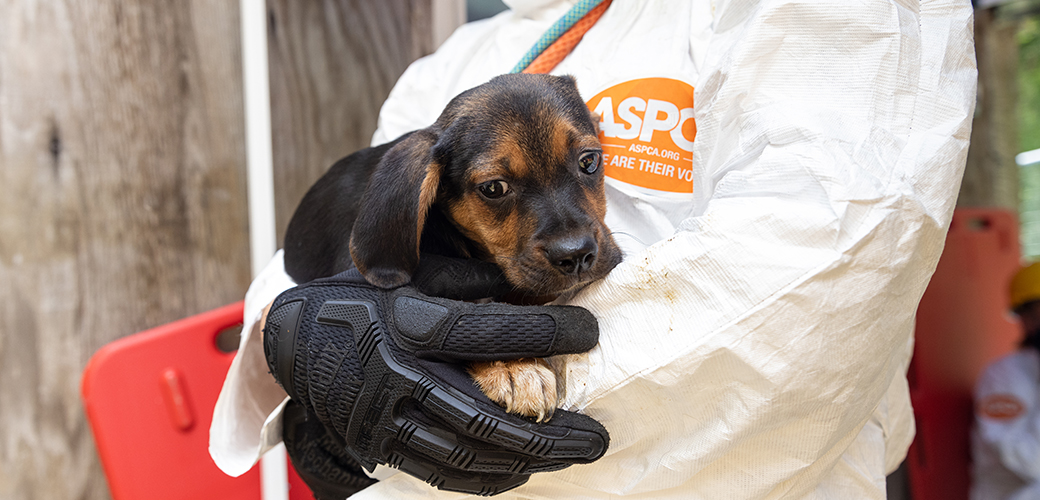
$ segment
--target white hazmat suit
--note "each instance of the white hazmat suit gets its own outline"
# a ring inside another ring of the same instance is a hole
[[[570,303],[590,309],[600,319],[600,344],[588,354],[567,356],[565,408],[595,417],[610,431],[608,454],[595,463],[538,475],[499,498],[550,499],[885,498],[885,476],[900,464],[915,432],[906,379],[916,309],[942,250],[965,163],[976,85],[971,6],[967,0],[880,1],[814,0],[616,0],[553,74],[572,74],[589,106],[602,116],[609,226],[627,256],[607,278],[588,287]],[[431,124],[452,96],[510,70],[537,38],[574,3],[566,0],[507,0],[513,11],[461,27],[435,54],[414,63],[402,76],[383,107],[374,144]],[[280,439],[277,406],[284,397],[266,369],[256,330],[244,342],[217,406],[211,436],[211,454],[222,469],[236,475],[246,471],[267,445]],[[465,495],[438,491],[407,475],[396,473],[353,498],[461,498]],[[249,292],[246,317],[250,325],[261,307],[289,285],[277,258]]]

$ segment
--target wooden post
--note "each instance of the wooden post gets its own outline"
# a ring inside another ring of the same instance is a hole
[[[0,499],[104,498],[108,495],[79,399],[80,374],[92,352],[113,339],[239,299],[249,281],[246,232],[244,151],[237,4],[229,2],[170,2],[138,1],[45,2],[6,0],[0,2],[0,185],[4,194],[0,199]]]
[[[318,2],[287,0],[270,0],[268,36],[271,81],[277,233],[280,247],[289,219],[306,190],[338,159],[369,145],[377,124],[378,111],[396,80],[411,62],[435,49],[435,34],[430,22],[432,0],[343,0],[335,2]]]
[[[89,357],[102,345],[129,334],[241,299],[250,280],[238,2],[130,0],[52,1],[0,0],[0,209],[0,497],[6,500],[55,499],[103,499],[109,496],[79,399],[80,375]],[[268,3],[275,118],[275,149],[281,193],[279,207],[281,229],[303,191],[336,158],[367,143],[375,125],[375,113],[396,78],[410,61],[430,51],[429,0],[293,2],[273,0]]]
[[[966,167],[957,206],[968,207],[998,207],[1018,211],[1018,168],[1014,159],[1019,150],[1017,118],[1017,75],[1018,53],[1015,35],[1019,23],[1013,19],[1000,17],[996,8],[975,10],[975,42],[979,76],[977,105]]]

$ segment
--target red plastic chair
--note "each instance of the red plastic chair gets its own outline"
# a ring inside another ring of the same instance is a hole
[[[103,347],[91,359],[84,372],[81,393],[100,458],[114,500],[191,500],[202,499],[255,500],[261,498],[261,482],[258,466],[238,478],[228,477],[215,466],[208,453],[208,437],[213,408],[234,354],[219,350],[216,341],[218,333],[241,324],[243,304],[239,302],[117,340]],[[311,493],[289,465],[290,499],[295,500],[313,500]]]
[[[969,430],[973,422],[972,395],[975,380],[986,365],[1005,353],[1014,350],[1021,334],[1007,312],[1008,283],[1020,264],[1017,222],[1014,212],[997,209],[957,209],[954,214],[943,253],[918,309],[914,356],[909,372],[911,397],[917,423],[917,435],[907,457],[912,497],[916,500],[956,500],[968,498],[971,459],[969,443]]]

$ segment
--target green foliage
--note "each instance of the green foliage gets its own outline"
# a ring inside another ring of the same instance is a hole
[[[1018,112],[1019,116],[1020,146],[1021,151],[1028,151],[1040,148],[1040,16],[1032,15],[1022,19],[1019,29],[1016,35],[1019,49],[1019,68],[1018,72],[1019,88],[1019,101]]]
[[[1020,237],[1023,257],[1035,260],[1040,257],[1040,164],[1034,164],[1020,168]]]
[[[1020,18],[1019,28],[1016,35],[1019,52],[1018,71],[1018,102],[1019,142],[1021,151],[1040,149],[1040,15],[1035,12]],[[1040,257],[1040,164],[1027,165],[1019,169],[1021,238],[1023,255],[1027,257]]]

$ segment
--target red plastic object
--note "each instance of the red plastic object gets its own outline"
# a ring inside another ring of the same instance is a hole
[[[262,498],[259,466],[237,478],[228,477],[215,466],[208,453],[208,437],[213,408],[234,354],[222,352],[215,341],[220,332],[241,324],[243,304],[239,302],[120,339],[105,346],[92,357],[84,372],[81,393],[105,474],[114,500],[196,500],[200,499],[255,500]],[[290,498],[294,500],[313,500],[312,494],[289,466]]]
[[[958,209],[954,214],[944,251],[918,309],[914,356],[909,373],[911,396],[917,424],[917,435],[907,457],[912,497],[916,500],[955,500],[968,498],[970,471],[969,432],[972,420],[972,396],[975,380],[986,365],[998,357],[1014,349],[1021,336],[1018,325],[1007,312],[1008,283],[1021,263],[1016,216],[1010,211],[993,209]]]

